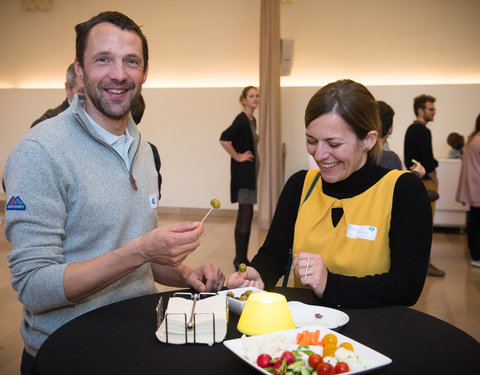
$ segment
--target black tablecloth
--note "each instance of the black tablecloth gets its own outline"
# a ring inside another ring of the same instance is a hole
[[[223,344],[207,345],[202,344],[170,345],[159,342],[156,337],[156,306],[161,294],[165,300],[174,293],[168,292],[127,300],[103,307],[75,319],[61,327],[48,338],[38,352],[34,367],[34,374],[40,375],[111,374],[221,374],[257,374],[258,372],[229,351]],[[339,332],[391,358],[393,362],[388,366],[375,370],[375,374],[415,374],[448,373],[457,374],[469,370],[478,373],[479,365],[477,359],[480,354],[480,343],[466,333],[443,321],[406,307],[394,306],[385,308],[365,309],[340,309],[349,315],[350,321]],[[319,302],[309,289],[275,288],[277,292],[284,294],[289,302],[295,300],[311,304]],[[237,338],[241,335],[237,330],[238,316],[230,312],[230,318],[227,339]]]

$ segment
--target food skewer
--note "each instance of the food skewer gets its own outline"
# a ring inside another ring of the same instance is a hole
[[[220,203],[218,199],[215,198],[211,200],[210,203],[212,207],[210,209],[204,217],[201,222],[202,224],[203,222],[211,212],[214,209],[218,209],[220,207]]]
[[[308,270],[310,261],[310,255],[307,260],[305,275],[304,276],[304,280],[306,280],[308,274]]]

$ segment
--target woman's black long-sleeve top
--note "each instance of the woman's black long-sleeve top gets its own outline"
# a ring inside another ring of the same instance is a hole
[[[398,178],[394,189],[389,239],[391,266],[388,272],[372,276],[358,277],[335,274],[329,271],[325,290],[320,303],[333,306],[356,307],[375,307],[391,305],[413,305],[420,296],[425,280],[432,239],[432,214],[425,188],[418,177],[411,173],[405,173]],[[294,229],[305,177],[307,171],[303,170],[292,175],[286,184],[279,199],[273,219],[264,244],[252,261],[252,265],[260,274],[267,290],[272,288],[285,273],[289,252],[293,245]],[[328,195],[340,199],[353,197],[365,191],[379,181],[389,170],[368,163],[363,167],[354,173],[347,179],[336,183],[329,183],[322,181],[323,192]]]

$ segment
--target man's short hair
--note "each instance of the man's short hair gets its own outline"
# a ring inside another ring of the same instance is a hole
[[[426,106],[426,103],[429,102],[434,103],[436,100],[436,98],[432,96],[424,94],[423,94],[414,98],[414,112],[417,117],[418,115],[418,110],[421,109],[425,110]]]
[[[142,95],[140,95],[132,101],[132,104],[130,110],[135,124],[139,124],[143,116],[145,109],[145,103],[144,99]]]
[[[141,39],[142,43],[144,66],[144,71],[146,70],[148,63],[148,46],[146,38],[137,24],[127,16],[119,12],[111,11],[107,11],[101,13],[87,21],[86,21],[75,26],[76,35],[76,57],[82,67],[84,67],[84,55],[86,48],[88,37],[90,32],[93,27],[101,23],[109,23],[120,28],[120,29],[135,32]]]
[[[381,138],[384,138],[388,133],[393,124],[393,118],[395,113],[392,107],[383,101],[377,101],[378,108],[379,112],[379,116],[381,121],[382,131]]]
[[[75,72],[74,65],[73,63],[69,65],[66,72],[66,86],[71,89],[72,88],[75,86],[76,82],[76,74]]]

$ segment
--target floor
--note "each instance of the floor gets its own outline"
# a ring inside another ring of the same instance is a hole
[[[446,276],[442,278],[427,277],[424,290],[418,302],[413,308],[444,320],[467,332],[480,342],[480,268],[474,268],[469,265],[466,244],[466,235],[453,231],[435,231],[433,239],[432,260],[435,265],[446,271]],[[21,318],[21,306],[10,284],[10,275],[6,258],[11,246],[5,238],[3,229],[4,217],[1,213],[0,234],[0,375],[19,374],[19,366],[23,344],[19,332],[19,325]],[[221,216],[213,212],[204,223],[205,229],[201,246],[187,258],[186,263],[193,268],[205,262],[217,263],[227,276],[234,271],[232,263],[234,250],[233,239],[234,215]],[[200,220],[203,215],[191,214],[168,213],[161,215],[160,225],[181,221]],[[265,238],[266,232],[258,230],[254,218],[249,250],[250,257],[254,254]],[[170,289],[159,285],[161,291]]]

